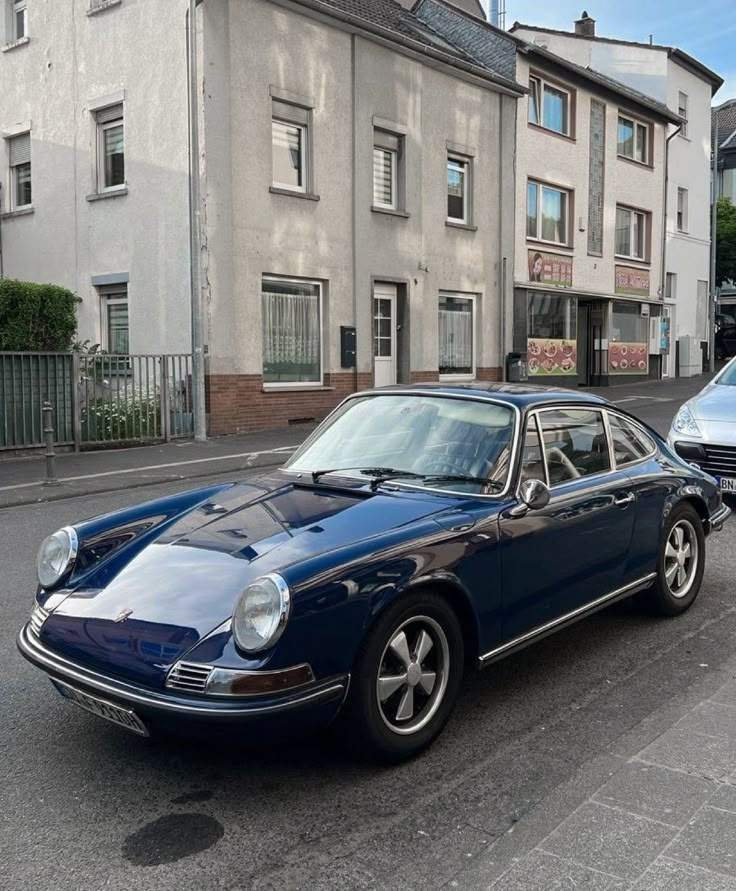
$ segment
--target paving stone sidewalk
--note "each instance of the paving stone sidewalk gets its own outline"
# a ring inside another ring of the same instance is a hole
[[[579,889],[586,891],[736,891],[736,682],[736,664],[729,673],[733,678],[691,708],[670,726],[629,757],[614,754],[591,772],[607,778],[565,816],[565,792],[539,806],[546,816],[536,822],[549,830],[532,845],[512,841],[513,833],[524,834],[523,823],[496,842],[480,859],[444,887],[455,889],[492,889],[496,891],[557,891]]]

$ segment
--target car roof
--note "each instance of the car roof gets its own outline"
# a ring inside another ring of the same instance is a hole
[[[551,387],[522,383],[470,382],[466,383],[427,383],[386,387],[370,391],[371,393],[408,392],[432,392],[438,395],[459,396],[483,398],[507,402],[522,408],[553,402],[571,402],[607,404],[607,400],[597,395],[561,387]],[[354,395],[366,395],[360,392]]]

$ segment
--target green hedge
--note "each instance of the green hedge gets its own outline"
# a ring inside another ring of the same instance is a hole
[[[70,350],[77,330],[76,306],[78,299],[74,293],[57,285],[32,283],[9,279],[0,279],[0,351],[60,352]]]

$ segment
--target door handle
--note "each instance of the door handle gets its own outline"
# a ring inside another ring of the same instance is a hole
[[[636,495],[633,493],[628,493],[624,495],[614,498],[614,504],[618,506],[624,505],[632,503],[636,501]]]

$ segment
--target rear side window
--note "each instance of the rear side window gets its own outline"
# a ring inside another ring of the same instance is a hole
[[[610,427],[616,465],[620,467],[640,460],[653,452],[656,447],[654,442],[641,430],[636,426],[620,416],[609,414]]]
[[[539,413],[550,486],[590,475],[611,470],[609,452],[602,411],[587,409],[555,409]]]

